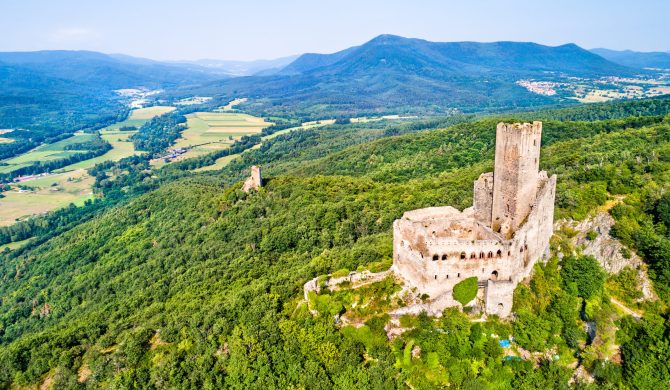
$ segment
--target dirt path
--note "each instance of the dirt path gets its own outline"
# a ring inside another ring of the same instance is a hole
[[[621,309],[626,313],[632,316],[636,319],[641,319],[642,317],[641,315],[629,308],[619,301],[614,298],[610,298],[611,302]]]

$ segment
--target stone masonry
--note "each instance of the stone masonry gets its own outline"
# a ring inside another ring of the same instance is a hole
[[[542,122],[518,124],[499,123],[497,127],[494,173],[484,173],[474,183],[473,207],[461,211],[449,206],[428,208],[410,211],[394,222],[394,256],[393,271],[421,294],[428,294],[432,303],[432,312],[441,311],[446,307],[459,305],[451,296],[455,284],[469,277],[476,277],[485,301],[484,313],[507,317],[511,314],[514,290],[519,281],[530,275],[536,261],[546,256],[553,231],[553,219],[556,177],[539,170],[539,159]]]
[[[245,181],[243,185],[242,190],[247,193],[252,189],[257,191],[262,185],[262,180],[261,171],[260,167],[256,166],[251,166],[251,175]]]

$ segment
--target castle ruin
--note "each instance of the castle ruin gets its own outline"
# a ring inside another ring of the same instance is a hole
[[[251,175],[247,178],[243,184],[242,191],[249,193],[252,189],[257,191],[262,185],[262,180],[261,171],[260,167],[256,166],[251,166]]]
[[[441,312],[445,307],[461,305],[452,297],[453,286],[466,278],[478,277],[479,295],[484,301],[484,313],[507,317],[511,313],[514,290],[519,281],[530,275],[536,261],[548,254],[549,241],[552,234],[556,176],[549,177],[545,171],[539,171],[539,160],[542,122],[497,124],[494,172],[484,173],[474,182],[473,206],[461,211],[449,206],[420,209],[406,212],[401,219],[394,221],[393,256],[393,271],[421,294],[429,294],[432,312]]]

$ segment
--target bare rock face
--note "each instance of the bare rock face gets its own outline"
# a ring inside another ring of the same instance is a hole
[[[589,217],[580,222],[562,220],[556,223],[556,230],[562,226],[567,225],[579,233],[571,240],[575,246],[581,248],[581,254],[593,256],[609,274],[617,274],[627,266],[637,270],[641,283],[641,289],[643,296],[643,300],[654,300],[656,297],[646,271],[646,265],[638,255],[624,246],[620,241],[610,235],[611,228],[615,224],[615,220],[606,212],[601,212],[593,216]]]
[[[611,274],[615,274],[619,272],[627,266],[635,268],[639,268],[643,263],[642,259],[636,254],[631,251],[629,258],[625,258],[623,254],[625,250],[623,245],[617,240],[610,235],[610,231],[615,222],[613,218],[608,214],[603,211],[592,217],[590,217],[578,223],[574,228],[579,232],[574,239],[575,246],[583,246],[583,254],[595,257],[606,271]]]

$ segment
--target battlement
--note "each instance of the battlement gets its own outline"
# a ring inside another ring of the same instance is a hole
[[[500,131],[508,133],[515,133],[513,134],[522,133],[535,134],[540,135],[542,131],[542,121],[535,121],[531,123],[526,122],[522,123],[507,123],[501,122],[497,124],[497,131]]]

